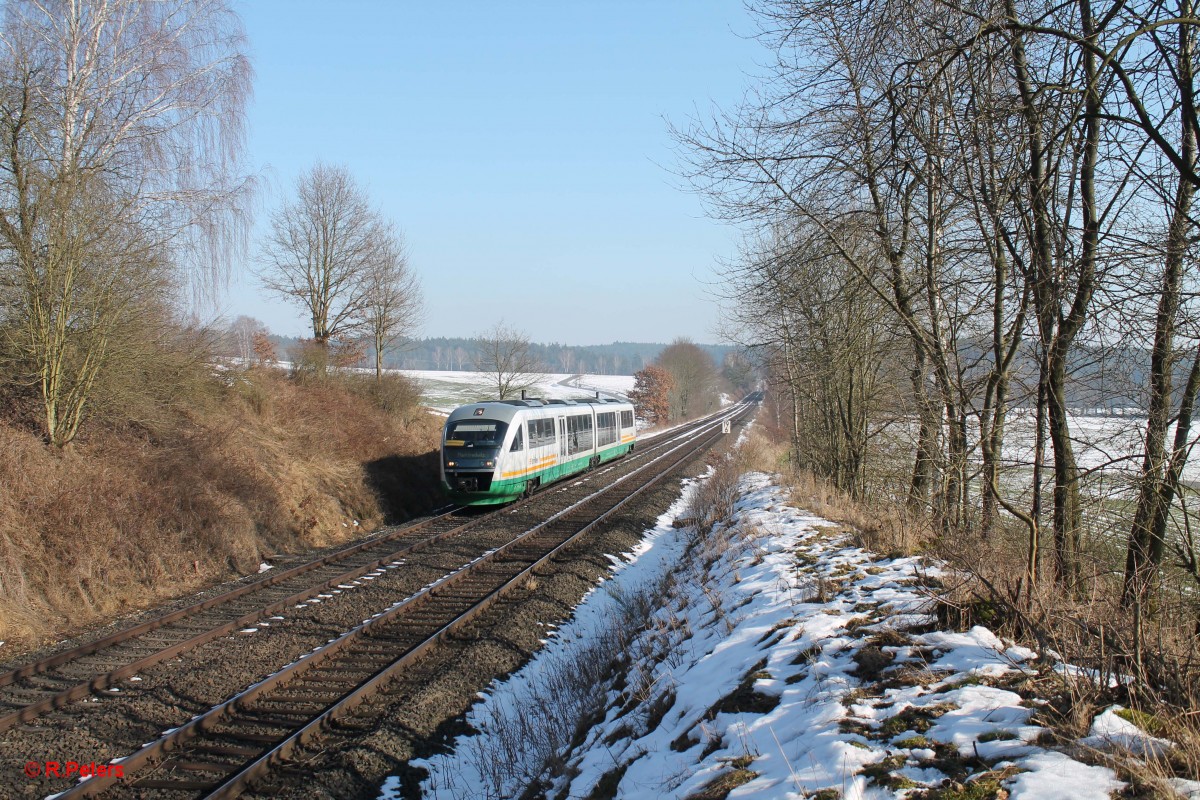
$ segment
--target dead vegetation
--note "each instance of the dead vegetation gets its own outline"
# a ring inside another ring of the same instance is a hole
[[[1163,788],[1170,777],[1200,779],[1200,625],[1196,603],[1186,592],[1160,594],[1152,615],[1139,618],[1121,603],[1123,552],[1106,561],[1102,551],[1094,552],[1086,568],[1088,592],[1073,597],[1044,581],[1033,594],[1022,583],[1026,553],[1025,530],[999,525],[989,536],[967,533],[938,535],[930,521],[915,517],[899,505],[859,502],[812,474],[791,469],[785,444],[777,444],[758,428],[744,449],[748,467],[778,473],[789,489],[796,506],[841,524],[857,546],[888,556],[927,554],[954,567],[954,576],[926,583],[941,625],[966,630],[978,623],[1044,653],[1043,672],[1026,692],[1051,701],[1038,712],[1037,723],[1048,727],[1061,747],[1077,748],[1076,741],[1088,735],[1095,716],[1114,704],[1126,707],[1127,718],[1147,733],[1174,743],[1163,751],[1133,753],[1118,745],[1085,753],[1089,760],[1113,767],[1137,797],[1169,796]],[[1060,661],[1076,665],[1084,671],[1071,677],[1054,672],[1051,665]]]
[[[431,507],[438,496],[433,455],[438,422],[415,409],[415,394],[402,378],[378,383],[353,376],[303,383],[271,370],[257,369],[170,379],[188,390],[164,403],[160,392],[141,397],[126,381],[98,410],[85,435],[64,450],[51,449],[25,419],[17,396],[0,425],[0,573],[0,639],[28,645],[250,571],[273,555],[329,545],[358,536],[389,519],[402,519]]]

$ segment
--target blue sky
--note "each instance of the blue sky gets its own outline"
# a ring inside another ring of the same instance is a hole
[[[406,235],[412,263],[423,281],[427,314],[418,336],[471,336],[502,318],[538,341],[588,344],[615,341],[668,341],[678,336],[715,342],[718,310],[705,283],[713,279],[717,260],[736,252],[737,231],[706,217],[699,198],[683,190],[672,170],[676,157],[667,126],[738,102],[760,50],[747,36],[753,25],[740,0],[589,0],[433,3],[244,0],[236,5],[246,26],[256,78],[249,118],[249,164],[265,177],[259,221],[290,192],[296,176],[318,160],[346,164],[382,210]],[[301,312],[262,292],[246,269],[221,308],[227,319],[243,313],[259,318],[278,334],[304,335]]]

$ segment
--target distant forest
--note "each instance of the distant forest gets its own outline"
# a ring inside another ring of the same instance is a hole
[[[530,349],[545,366],[547,373],[584,373],[608,375],[631,375],[651,363],[667,345],[659,343],[615,342],[607,345],[573,345],[531,343]],[[468,338],[426,338],[405,342],[402,346],[385,350],[384,364],[388,368],[422,370],[474,371],[478,342]],[[698,344],[720,368],[727,354],[737,351],[736,347],[724,345]],[[300,340],[289,337],[272,336],[280,356],[285,357]],[[373,360],[373,350],[367,353]]]

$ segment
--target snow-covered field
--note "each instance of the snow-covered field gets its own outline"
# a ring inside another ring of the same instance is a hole
[[[1073,747],[1052,749],[1042,744],[1034,653],[978,627],[966,632],[939,629],[929,611],[929,589],[942,574],[937,565],[912,558],[885,559],[854,547],[834,525],[788,505],[788,496],[765,474],[744,475],[734,519],[711,533],[672,525],[686,506],[682,498],[647,533],[637,551],[613,558],[612,576],[589,594],[566,625],[549,634],[543,651],[515,675],[492,686],[468,716],[478,735],[458,738],[453,752],[419,763],[430,772],[422,787],[433,798],[512,798],[536,778],[549,798],[582,798],[594,793],[620,798],[685,798],[702,792],[734,798],[901,798],[925,787],[975,787],[982,797],[1107,799],[1124,785],[1110,769],[1087,763],[1086,753],[1123,744],[1136,750],[1165,748],[1109,708],[1095,718],[1091,735]],[[597,642],[609,642],[626,611],[649,598],[657,599],[645,630],[624,643],[620,674],[591,690],[597,708],[571,711],[593,715],[581,740],[557,749],[558,770],[545,774],[546,743],[518,723],[567,699],[571,675],[598,655]],[[1200,799],[1200,784],[1177,782],[1181,795]],[[398,797],[399,780],[388,780],[382,797]]]
[[[446,413],[461,405],[495,398],[494,376],[481,372],[403,370],[403,374],[413,379],[421,386],[423,403],[434,410]],[[549,399],[583,399],[594,396],[598,390],[604,396],[623,396],[634,387],[634,377],[621,375],[596,375],[547,374],[539,376],[536,387],[528,391],[528,396]]]
[[[1140,469],[1146,422],[1145,416],[1127,415],[1083,415],[1071,414],[1070,423],[1075,455],[1080,467],[1086,470],[1106,470],[1111,473],[1120,472],[1131,476]],[[1012,464],[1031,464],[1033,460],[1035,437],[1035,417],[1032,411],[1018,409],[1010,412],[1006,426],[1005,461]],[[1189,482],[1200,482],[1200,464],[1193,460],[1185,469],[1183,479]],[[1175,433],[1173,425],[1168,432],[1168,443],[1172,441]]]

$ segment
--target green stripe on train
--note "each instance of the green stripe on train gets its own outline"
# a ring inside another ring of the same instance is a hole
[[[524,491],[527,483],[532,480],[539,480],[542,486],[584,471],[587,467],[591,456],[590,455],[529,473],[517,479],[494,481],[486,492],[466,492],[454,490],[447,484],[443,482],[443,488],[453,501],[474,505],[486,505],[506,503],[518,499]],[[598,453],[601,463],[612,460],[629,452],[633,443],[627,443],[608,447]]]

